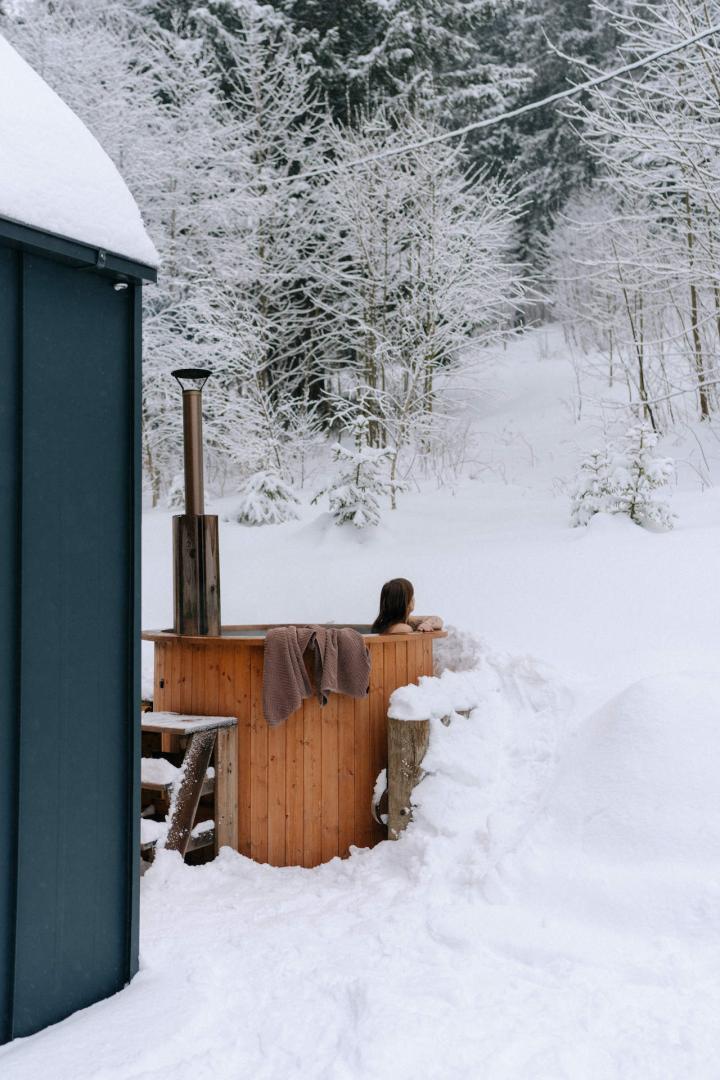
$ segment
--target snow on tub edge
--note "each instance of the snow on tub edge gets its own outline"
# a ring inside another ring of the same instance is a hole
[[[418,684],[411,684],[397,689],[391,694],[388,709],[388,716],[392,719],[404,721],[413,721],[439,719],[444,720],[460,713],[466,714],[477,706],[481,696],[480,673],[473,671],[456,672],[445,669],[440,676],[421,676]]]

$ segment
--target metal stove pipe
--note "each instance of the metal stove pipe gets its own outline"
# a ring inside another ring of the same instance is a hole
[[[204,514],[203,450],[202,443],[202,389],[211,372],[203,369],[179,369],[172,373],[181,387],[183,395],[184,468],[185,476],[185,514],[173,517],[174,597],[174,631],[181,635],[219,635],[221,630],[218,517]]]
[[[185,479],[185,513],[193,515],[204,515],[204,488],[202,438],[202,390],[187,388],[183,390],[184,471]]]

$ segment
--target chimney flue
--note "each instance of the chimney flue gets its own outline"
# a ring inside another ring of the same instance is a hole
[[[203,448],[202,443],[202,389],[211,373],[204,369],[180,369],[172,372],[183,392],[184,472],[185,478],[185,514],[173,517],[175,633],[186,635],[220,635],[220,598],[218,517],[204,514]]]

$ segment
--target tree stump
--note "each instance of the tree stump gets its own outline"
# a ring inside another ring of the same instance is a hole
[[[412,816],[411,794],[413,790],[425,774],[421,766],[429,744],[430,720],[410,721],[398,720],[388,716],[388,771],[387,775],[388,795],[388,839],[397,839],[401,831],[405,829]]]

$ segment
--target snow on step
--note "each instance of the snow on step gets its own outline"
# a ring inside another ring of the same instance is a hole
[[[204,835],[213,831],[215,827],[215,823],[214,820],[206,820],[195,825],[191,832],[192,839],[199,839]]]
[[[180,770],[165,758],[143,758],[141,762],[141,782],[144,784],[170,784],[174,783]]]
[[[157,252],[145,229],[136,203],[111,160],[84,124],[4,38],[0,35],[0,216],[53,234],[82,242],[151,266],[159,264]]]
[[[140,831],[141,845],[152,844],[156,843],[165,838],[168,830],[168,824],[166,821],[158,822],[151,819],[141,818],[140,825]]]
[[[164,758],[153,758],[143,757],[141,763],[141,784],[172,784],[177,780],[180,768]],[[209,767],[206,773],[206,779],[213,779],[215,775],[214,767]]]

